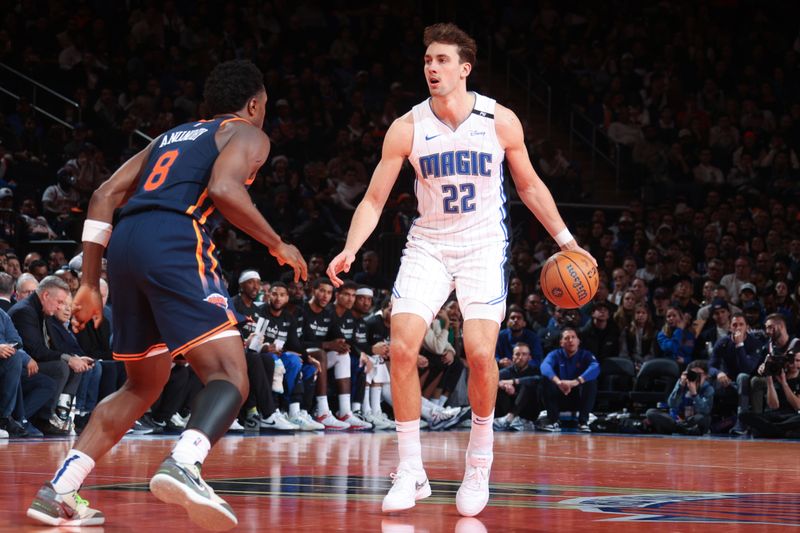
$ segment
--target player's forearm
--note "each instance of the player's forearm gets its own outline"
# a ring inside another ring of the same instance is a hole
[[[370,202],[366,200],[361,202],[354,212],[347,238],[346,243],[344,248],[355,255],[374,230],[380,217],[381,209],[378,209]]]

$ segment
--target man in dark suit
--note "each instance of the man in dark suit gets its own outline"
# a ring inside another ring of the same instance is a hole
[[[13,304],[12,295],[14,288],[14,279],[8,274],[4,272],[0,272],[0,309],[7,312]]]
[[[68,430],[70,408],[80,383],[80,374],[90,369],[90,359],[55,349],[48,330],[45,326],[47,317],[53,316],[66,302],[69,291],[67,283],[55,276],[48,276],[43,279],[34,293],[10,308],[9,314],[23,342],[24,349],[38,364],[40,372],[56,380],[56,407],[50,421],[53,426]]]

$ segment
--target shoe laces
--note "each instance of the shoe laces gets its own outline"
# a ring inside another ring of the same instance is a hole
[[[89,506],[89,501],[83,498],[79,495],[77,491],[73,494],[73,496],[76,506],[76,508],[88,508]]]
[[[465,485],[472,490],[481,490],[484,483],[488,482],[489,467],[469,465],[467,468],[465,473],[464,484]]]
[[[405,481],[409,481],[413,483],[413,475],[409,472],[405,470],[399,470],[396,472],[390,473],[390,478],[392,481],[392,485],[394,486]]]

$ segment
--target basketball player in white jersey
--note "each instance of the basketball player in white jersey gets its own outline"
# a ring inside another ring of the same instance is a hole
[[[502,166],[505,157],[523,202],[564,250],[581,250],[567,229],[548,190],[536,174],[527,155],[521,123],[512,111],[477,93],[467,91],[466,82],[475,61],[476,42],[456,26],[448,23],[429,26],[424,32],[424,72],[431,97],[394,122],[386,133],[382,154],[367,191],[354,214],[345,247],[330,263],[327,274],[338,287],[342,282],[336,274],[348,272],[358,250],[373,231],[406,157],[416,170],[415,189],[420,215],[412,226],[392,294],[393,302],[390,351],[392,395],[397,423],[400,462],[391,489],[383,501],[383,512],[412,508],[416,501],[432,494],[422,463],[419,430],[421,404],[416,360],[427,327],[454,288],[464,317],[463,340],[470,370],[468,393],[473,412],[465,475],[455,501],[460,514],[471,517],[482,511],[489,499],[488,479],[492,461],[493,438],[492,425],[499,374],[494,354],[499,327],[504,318],[507,289],[509,238]]]

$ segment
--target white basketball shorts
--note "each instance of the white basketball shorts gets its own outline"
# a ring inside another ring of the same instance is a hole
[[[500,324],[504,321],[509,271],[508,243],[502,240],[495,243],[467,244],[458,247],[429,242],[410,236],[401,258],[401,265],[392,292],[393,303],[392,314],[407,313],[417,314],[429,325],[454,288],[464,320],[477,319],[492,320]]]

